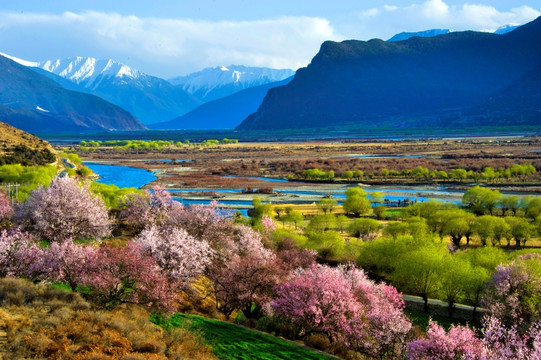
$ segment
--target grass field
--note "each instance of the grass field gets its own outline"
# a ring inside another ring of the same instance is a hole
[[[186,327],[190,329],[201,333],[207,342],[212,348],[216,356],[221,359],[250,360],[328,360],[335,358],[303,347],[288,341],[229,323],[197,316],[178,313],[165,320],[159,316],[152,316],[151,321],[160,326],[166,329],[173,327]]]

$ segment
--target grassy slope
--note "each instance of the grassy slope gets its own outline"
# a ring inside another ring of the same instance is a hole
[[[218,358],[223,359],[256,360],[320,360],[335,359],[335,358],[303,347],[276,337],[247,329],[233,324],[216,320],[196,316],[177,313],[166,320],[158,317],[153,317],[152,321],[165,328],[188,327],[192,330],[200,331],[208,344],[212,346],[213,351]]]

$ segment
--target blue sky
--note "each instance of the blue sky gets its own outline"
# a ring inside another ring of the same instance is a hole
[[[541,4],[539,0],[476,0],[472,1],[446,0],[277,0],[271,1],[249,0],[231,0],[227,1],[207,0],[180,1],[164,0],[146,1],[104,0],[28,0],[22,1],[0,0],[0,51],[27,60],[35,61],[76,56],[90,56],[100,58],[112,58],[150,74],[167,78],[192,72],[210,66],[237,64],[295,69],[307,65],[325,40],[341,41],[347,39],[367,40],[373,38],[386,39],[399,32],[424,30],[434,28],[449,28],[456,31],[465,30],[490,31],[507,24],[523,24],[541,16]]]

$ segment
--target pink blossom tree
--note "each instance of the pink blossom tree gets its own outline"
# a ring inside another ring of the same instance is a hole
[[[328,336],[333,341],[346,341],[346,336],[354,332],[360,332],[366,327],[360,316],[364,311],[363,304],[357,301],[350,284],[341,270],[323,266],[316,266],[301,273],[293,279],[278,286],[276,290],[277,294],[272,303],[275,312],[289,320],[294,325],[298,327],[298,335],[305,336],[314,333],[322,333]]]
[[[263,228],[266,233],[269,233],[275,230],[276,230],[276,225],[273,220],[272,218],[267,215],[263,215],[261,221]]]
[[[7,196],[2,193],[0,193],[0,222],[5,219],[10,218],[13,214],[13,210],[11,206],[10,200]]]
[[[416,340],[409,343],[407,354],[408,358],[414,360],[442,360],[465,359],[475,360],[484,358],[485,353],[481,342],[470,328],[463,326],[454,326],[453,324],[447,333],[443,327],[430,320],[426,333],[426,338]]]
[[[506,326],[512,326],[516,325],[519,333],[524,334],[526,330],[530,328],[531,324],[539,320],[541,316],[541,301],[539,295],[541,292],[541,255],[537,254],[528,254],[520,256],[509,264],[498,266],[488,285],[487,292],[482,301],[485,306],[489,308],[491,314],[497,318]]]
[[[500,360],[515,359],[520,360],[541,359],[541,321],[533,322],[528,328],[519,331],[517,325],[505,325],[501,320],[494,316],[485,317],[482,331],[483,335],[482,342],[484,346],[485,355],[482,360]]]
[[[96,251],[93,247],[75,244],[70,238],[66,240],[52,243],[49,247],[44,248],[42,258],[40,262],[40,272],[45,280],[64,283],[75,289],[81,283],[83,276],[91,264],[94,262],[97,255]]]
[[[212,283],[218,310],[228,316],[235,310],[242,310],[246,317],[251,318],[259,317],[262,313],[262,304],[269,302],[274,288],[287,274],[281,262],[276,257],[272,251],[263,246],[261,234],[246,226],[235,226],[232,235],[228,237],[221,243],[212,265],[208,267],[207,274]]]
[[[262,315],[263,304],[269,302],[274,288],[280,281],[284,274],[277,265],[273,258],[263,258],[257,255],[249,255],[242,257],[236,254],[231,260],[228,267],[210,267],[208,275],[213,284],[218,310],[227,316],[236,310],[241,310],[247,318],[256,318]]]
[[[167,274],[170,279],[180,282],[185,288],[210,265],[213,252],[207,242],[203,240],[200,241],[191,236],[183,229],[167,227],[160,227],[152,226],[143,230],[139,236],[135,239],[135,243],[139,245],[143,251],[153,257],[160,268]]]
[[[143,194],[129,194],[126,199],[126,208],[120,215],[127,225],[133,228],[136,232],[140,232],[145,228],[154,225],[164,225],[174,213],[182,211],[183,206],[172,198],[169,192],[159,186],[154,186],[151,191],[146,190]]]
[[[31,192],[26,201],[16,209],[16,222],[34,233],[39,237],[54,241],[61,241],[68,238],[101,238],[109,235],[111,226],[106,208],[102,199],[92,194],[87,185],[81,185],[71,178],[54,178],[49,187],[41,187]]]
[[[178,299],[178,295],[175,290],[177,286],[166,277],[157,266],[153,258],[143,254],[140,247],[131,241],[127,246],[121,247],[103,246],[98,249],[95,256],[91,257],[81,277],[81,284],[89,288],[87,296],[90,300],[102,306],[111,308],[120,303],[132,303],[143,304],[156,309],[172,312],[176,309],[176,303]]]
[[[411,324],[403,313],[404,304],[399,293],[393,288],[384,284],[376,284],[369,280],[363,272],[353,267],[342,266],[335,268],[324,266],[316,266],[300,273],[291,280],[278,286],[272,305],[277,314],[282,316],[298,327],[298,335],[304,336],[314,333],[323,333],[335,342],[341,342],[353,349],[369,353],[375,356],[396,355],[402,352],[406,334],[411,330]]]
[[[36,271],[39,267],[40,260],[42,257],[42,251],[39,246],[35,243],[31,234],[23,232],[18,229],[12,229],[10,230],[2,230],[0,233],[0,277],[25,277],[33,280],[36,276]]]
[[[231,219],[227,218],[218,208],[216,202],[213,202],[209,205],[194,205],[186,206],[181,209],[175,209],[169,218],[167,224],[169,226],[185,229],[190,235],[197,239],[206,241],[215,251],[220,252],[220,249],[227,249],[233,246],[234,238],[239,232],[236,228]]]

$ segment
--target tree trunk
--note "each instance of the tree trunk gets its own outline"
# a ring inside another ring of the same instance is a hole
[[[452,320],[454,311],[455,310],[454,301],[448,301],[448,314],[449,318],[451,318]]]

